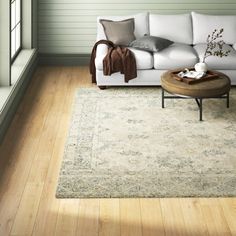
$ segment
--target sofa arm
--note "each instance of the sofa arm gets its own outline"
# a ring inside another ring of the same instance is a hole
[[[96,57],[102,57],[100,56],[105,57],[108,51],[108,46],[104,44],[100,44],[97,46]]]
[[[108,50],[108,46],[104,44],[99,44],[97,47],[95,62],[96,69],[101,70],[103,70],[103,60],[104,58],[107,54]]]

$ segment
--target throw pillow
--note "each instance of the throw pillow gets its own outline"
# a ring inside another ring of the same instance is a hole
[[[166,48],[172,44],[173,44],[173,41],[159,37],[151,36],[144,36],[140,38],[135,40],[128,45],[131,47],[136,48],[138,49],[147,51],[152,52],[157,52],[162,50]]]
[[[130,19],[129,19],[121,21],[114,21],[101,19],[100,22],[103,26],[105,34],[108,40],[112,41],[114,44],[124,46],[128,46],[131,41],[135,40],[134,30],[135,28],[134,18]]]

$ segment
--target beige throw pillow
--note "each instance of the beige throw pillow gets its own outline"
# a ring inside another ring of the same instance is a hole
[[[117,45],[128,46],[131,41],[135,40],[134,30],[135,28],[134,19],[132,18],[133,19],[129,19],[121,21],[114,21],[101,19],[100,22],[103,26],[105,34],[108,40],[112,41],[113,43]]]

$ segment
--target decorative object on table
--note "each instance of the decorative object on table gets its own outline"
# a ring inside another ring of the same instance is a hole
[[[203,72],[203,73],[207,72],[208,68],[206,63],[204,62],[200,62],[196,64],[195,67],[195,71],[198,72]]]
[[[191,69],[186,68],[186,69],[179,71],[179,70],[171,72],[173,73],[173,78],[179,81],[185,82],[185,83],[189,84],[193,84],[209,80],[214,79],[218,77],[218,75],[216,72],[212,71],[202,72],[198,72],[191,68]]]
[[[205,62],[206,58],[210,56],[225,57],[229,56],[230,50],[224,51],[223,49],[223,45],[224,47],[225,43],[222,39],[221,40],[224,29],[223,28],[219,30],[215,29],[210,36],[210,33],[207,38],[207,45],[202,61],[196,64],[195,66],[195,70],[198,72],[206,72],[208,69],[207,65]]]
[[[208,100],[205,104],[205,111],[206,121],[201,123],[196,119],[197,109],[189,99],[184,100],[176,99],[168,102],[168,107],[164,111],[159,105],[162,90],[158,88],[136,88],[124,87],[122,88],[112,88],[102,91],[96,88],[80,89],[77,93],[61,168],[57,191],[58,198],[139,197],[197,197],[236,196],[236,170],[235,159],[236,145],[235,141],[236,135],[235,109],[225,109],[225,103],[214,100]],[[236,107],[236,91],[232,90],[232,107]]]
[[[178,75],[180,78],[188,78],[199,79],[203,77],[206,73],[204,72],[199,72],[192,70],[187,69],[189,68],[185,68],[184,70],[179,72]]]

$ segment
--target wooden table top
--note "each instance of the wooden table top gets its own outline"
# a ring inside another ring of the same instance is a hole
[[[184,82],[176,80],[174,77],[174,73],[175,73],[180,70],[170,70],[161,75],[161,84],[164,89],[169,92],[173,94],[176,94],[184,96],[196,97],[200,98],[215,97],[226,94],[230,91],[231,83],[231,81],[229,77],[221,72],[215,71],[213,72],[218,74],[218,77],[214,78],[215,79],[203,81],[195,84],[188,84]]]

